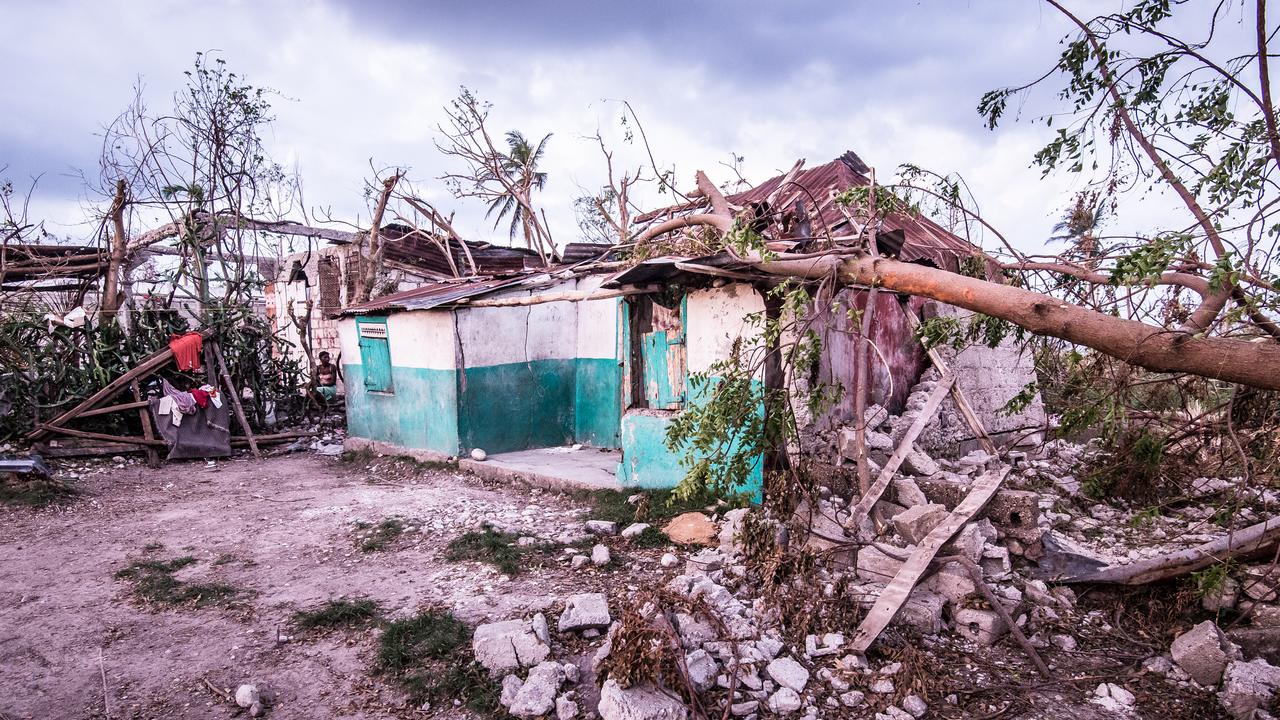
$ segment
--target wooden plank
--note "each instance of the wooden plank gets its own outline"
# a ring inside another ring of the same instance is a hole
[[[937,411],[942,401],[955,381],[955,376],[947,375],[938,381],[938,385],[929,395],[925,405],[900,441],[892,456],[888,460],[875,481],[851,511],[847,526],[856,527],[866,517],[887,488],[896,472],[912,449],[914,442]]]
[[[108,406],[85,411],[79,414],[78,417],[82,418],[107,414],[117,412],[146,408],[148,404],[146,400],[137,401]],[[131,385],[137,385],[136,378]]]
[[[862,655],[888,625],[901,607],[942,546],[988,503],[1000,486],[1010,470],[1008,465],[979,477],[965,499],[919,543],[914,551],[879,597],[872,608],[859,626],[851,642],[852,652]]]
[[[131,390],[135,400],[135,404],[140,404],[139,413],[144,438],[148,441],[155,440],[148,403],[142,399],[139,382],[135,378],[131,383]],[[157,468],[161,465],[159,455],[152,445],[147,445],[147,453],[148,465],[152,468]]]
[[[161,440],[130,437],[91,432],[62,427],[58,427],[47,425],[40,425],[39,427],[51,433],[86,439],[130,444],[158,446],[163,447],[168,445]]]
[[[117,443],[107,443],[103,444],[82,445],[59,447],[44,447],[37,450],[42,457],[51,458],[82,457],[138,453],[145,451],[147,447],[140,445]]]
[[[993,457],[999,454],[994,442],[971,406],[959,384],[954,384],[952,391],[953,397],[964,418],[985,451]],[[940,374],[951,374],[947,364],[935,348],[929,348],[927,353],[934,366]],[[910,309],[904,309],[907,321],[913,331],[918,328],[920,321]]]
[[[224,357],[217,343],[210,343],[213,353],[218,365],[218,369],[238,421],[242,428],[251,451],[255,458],[262,458],[261,453],[240,401],[239,394],[233,383]]]

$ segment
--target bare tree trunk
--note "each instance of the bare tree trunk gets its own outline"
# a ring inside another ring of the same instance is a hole
[[[380,194],[372,217],[368,239],[368,251],[364,271],[357,287],[356,303],[361,303],[369,300],[382,267],[386,244],[380,239],[380,229],[388,201],[396,184],[403,175],[398,171],[383,181],[383,188]]]
[[[127,186],[125,180],[121,179],[117,181],[115,196],[109,212],[112,224],[111,244],[107,269],[104,280],[102,296],[99,305],[99,316],[103,319],[113,317],[118,313],[120,305],[120,279],[127,256],[127,249],[124,225],[124,213],[127,201]]]

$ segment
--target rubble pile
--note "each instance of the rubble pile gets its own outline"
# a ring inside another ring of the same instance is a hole
[[[483,625],[475,632],[475,656],[502,684],[502,705],[516,718],[591,716],[591,707],[604,720],[673,720],[687,718],[694,703],[718,717],[726,708],[734,718],[863,716],[880,720],[906,720],[930,715],[930,703],[958,704],[957,696],[933,697],[918,692],[909,666],[857,648],[858,618],[865,617],[936,527],[953,517],[973,488],[995,473],[1005,481],[982,509],[969,517],[928,562],[928,569],[893,612],[890,632],[927,658],[944,648],[992,646],[1012,634],[1011,652],[1024,652],[1046,673],[1071,674],[1070,658],[1086,633],[1112,630],[1107,613],[1082,609],[1072,588],[1054,582],[1065,562],[1113,565],[1201,543],[1223,535],[1206,506],[1193,503],[1155,513],[1094,503],[1082,497],[1075,472],[1089,448],[1054,440],[1030,452],[1010,452],[998,458],[978,449],[956,459],[934,458],[915,445],[869,515],[857,517],[858,496],[819,486],[784,523],[758,509],[736,509],[715,518],[688,518],[667,527],[712,547],[680,545],[682,555],[667,551],[660,560],[661,587],[634,588],[611,599],[597,592],[568,596],[554,626],[543,614]],[[1280,573],[1269,565],[1244,568],[1244,583],[1225,580],[1202,599],[1207,612],[1230,609],[1252,618],[1249,625],[1225,632],[1210,619],[1177,636],[1167,651],[1143,661],[1141,671],[1186,689],[1216,691],[1221,708],[1233,718],[1270,718],[1280,675],[1267,656],[1280,648]],[[937,386],[934,380],[915,386],[902,416],[871,408],[866,438],[875,472],[887,462]],[[628,632],[623,621],[647,624],[654,663],[667,657],[669,670],[638,679],[616,670],[619,638]],[[1130,716],[1138,699],[1120,677],[1097,685],[1088,703],[1114,716]],[[803,601],[852,608],[853,622],[815,624],[797,633]],[[1202,480],[1196,487],[1207,494],[1229,490],[1264,505],[1274,502],[1271,491],[1250,492],[1230,481]],[[806,574],[782,575],[779,564],[798,556],[816,559]],[[595,535],[616,535],[618,526],[589,520],[580,531]],[[840,430],[834,444],[846,459],[853,454],[852,430]],[[1045,667],[1039,650],[1060,659]]]

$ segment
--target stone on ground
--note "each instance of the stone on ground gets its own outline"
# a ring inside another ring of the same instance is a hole
[[[593,520],[589,520],[585,522],[585,528],[587,532],[596,535],[616,535],[618,532],[618,523],[613,521]]]
[[[1226,712],[1237,720],[1250,720],[1258,715],[1258,711],[1271,711],[1275,706],[1275,695],[1280,686],[1280,668],[1273,667],[1262,658],[1257,658],[1249,662],[1233,661],[1228,666],[1223,677],[1223,688],[1219,694],[1220,703]]]
[[[719,527],[704,514],[699,512],[688,512],[675,517],[663,528],[663,532],[674,542],[678,544],[695,544],[707,546],[715,546],[720,541],[718,537]]]
[[[577,717],[579,709],[577,703],[572,700],[565,694],[557,698],[555,708],[557,720],[571,720]]]
[[[802,705],[802,701],[800,695],[793,689],[789,687],[783,687],[768,698],[767,706],[774,713],[781,715],[786,715],[794,712],[800,709]]]
[[[633,538],[638,536],[651,526],[647,523],[633,523],[621,531],[621,536],[625,538]]]
[[[567,599],[565,608],[559,619],[558,628],[559,632],[570,632],[589,629],[602,629],[608,627],[611,622],[607,597],[602,593],[584,593],[571,596]]]
[[[624,689],[611,677],[601,687],[598,711],[602,720],[688,720],[688,711],[684,703],[677,698],[667,694],[650,684],[643,684]]]
[[[1007,625],[997,613],[991,610],[976,608],[957,608],[952,615],[957,633],[981,645],[988,646],[995,644],[1008,630]]]
[[[240,707],[244,708],[248,708],[254,704],[259,702],[260,694],[258,689],[255,685],[249,684],[241,684],[237,689],[235,695],[236,704]]]
[[[472,641],[473,652],[477,662],[489,670],[491,676],[495,677],[543,662],[550,655],[550,647],[538,637],[531,622],[520,619],[513,619],[495,623],[483,624],[476,627]]]
[[[895,529],[909,544],[918,544],[939,524],[949,516],[945,506],[933,503],[913,506],[894,516],[892,521]]]
[[[1231,650],[1229,642],[1214,622],[1208,619],[1179,636],[1172,643],[1171,654],[1175,663],[1194,680],[1202,686],[1214,686],[1221,680],[1230,658]]]
[[[807,669],[795,660],[789,657],[780,657],[772,661],[767,665],[766,670],[770,677],[780,685],[798,692],[802,692],[809,681],[809,673]]]
[[[516,693],[508,710],[513,716],[521,718],[535,718],[551,712],[554,708],[559,687],[563,679],[563,671],[561,665],[555,662],[541,662],[531,670],[523,684]]]
[[[602,544],[597,544],[592,548],[591,559],[592,564],[599,566],[607,565],[611,560],[611,553],[608,547]]]

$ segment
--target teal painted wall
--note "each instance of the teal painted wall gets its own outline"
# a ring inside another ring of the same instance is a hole
[[[482,448],[492,454],[541,447],[560,446],[573,443],[576,372],[576,360],[547,360],[468,368],[457,373],[458,389],[458,428],[462,449]]]
[[[576,374],[574,408],[574,435],[575,441],[601,448],[616,448],[621,446],[620,425],[622,414],[622,369],[615,359],[579,358],[576,362]]]
[[[454,370],[433,370],[392,366],[391,371],[394,393],[365,392],[363,368],[358,364],[344,364],[344,376],[347,389],[347,423],[349,433],[354,436],[387,442],[407,448],[429,450],[446,454],[457,454],[459,447],[458,415],[456,409],[457,378]]]

